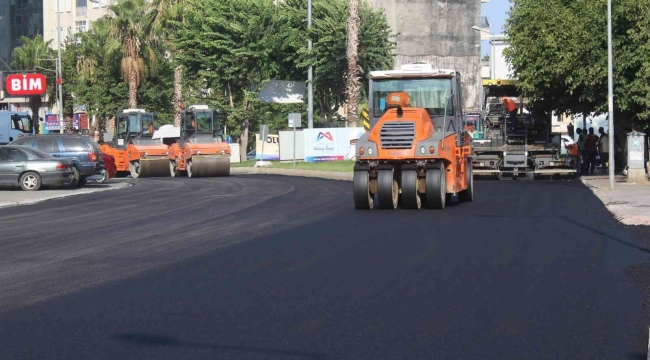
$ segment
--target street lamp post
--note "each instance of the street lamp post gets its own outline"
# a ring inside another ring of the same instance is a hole
[[[58,91],[58,114],[60,129],[60,133],[64,133],[64,122],[62,114],[63,110],[62,89],[61,53],[61,0],[57,0],[56,12],[57,10],[57,48],[58,52],[57,61],[57,76],[56,83]]]
[[[614,98],[613,89],[613,61],[612,38],[612,7],[611,0],[607,0],[608,8],[608,13],[607,17],[608,21],[608,116],[608,122],[609,132],[608,136],[609,148],[609,185],[610,189],[614,189],[615,180],[614,145],[614,122],[613,120],[614,116],[613,112],[614,107],[613,96]]]
[[[308,70],[308,128],[313,128],[313,80],[313,73],[311,61],[311,57],[312,43],[311,36],[308,39],[308,48],[310,59]],[[308,15],[307,19],[308,25],[308,29],[311,29],[312,5],[312,0],[308,0]]]

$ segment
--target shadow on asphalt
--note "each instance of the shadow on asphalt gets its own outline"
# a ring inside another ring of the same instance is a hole
[[[170,337],[160,336],[141,333],[121,333],[113,336],[114,339],[124,341],[141,346],[157,346],[184,347],[196,349],[204,349],[218,351],[229,351],[244,352],[271,355],[276,355],[295,356],[318,360],[326,360],[327,356],[324,354],[287,350],[265,348],[245,346],[221,345],[183,341]]]
[[[627,354],[626,358],[630,360],[647,360],[647,355],[642,353],[630,353],[632,354]]]

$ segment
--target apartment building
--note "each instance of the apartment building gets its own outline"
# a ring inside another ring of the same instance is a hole
[[[68,37],[80,32],[84,32],[88,30],[92,22],[108,14],[109,14],[108,7],[115,0],[42,0],[43,4],[43,18],[44,36],[45,40],[53,40],[52,47],[57,50],[57,18],[60,12],[61,36],[62,43]]]
[[[43,0],[0,0],[0,71],[8,71],[13,49],[22,45],[22,37],[34,38],[36,36],[43,33]]]

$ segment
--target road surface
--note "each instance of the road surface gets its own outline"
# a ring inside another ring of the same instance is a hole
[[[34,205],[0,209],[0,359],[523,359],[645,359],[648,335],[642,269],[648,269],[649,249],[614,221],[592,192],[578,182],[476,182],[476,202],[448,207],[445,211],[383,211],[361,212],[353,210],[350,182],[317,179],[251,175],[214,179],[140,179],[127,189],[53,200]]]

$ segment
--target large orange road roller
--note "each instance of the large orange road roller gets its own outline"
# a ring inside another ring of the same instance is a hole
[[[152,140],[154,129],[154,117],[152,113],[148,113],[143,109],[126,109],[116,114],[112,140],[101,144],[101,151],[114,157],[117,175],[123,176],[130,173],[132,177],[169,176],[168,163],[168,146]]]
[[[441,70],[432,68],[428,63],[404,64],[400,70],[370,72],[370,99],[371,130],[363,135],[357,142],[357,160],[354,167],[353,188],[354,205],[358,209],[373,209],[376,203],[381,209],[395,209],[399,206],[408,209],[419,209],[423,207],[443,210],[453,195],[457,194],[460,201],[473,201],[472,141],[465,129],[460,78],[460,74],[453,70]]]
[[[223,141],[223,135],[218,120],[218,111],[211,109],[206,105],[194,105],[182,112],[181,120],[180,139],[169,147],[168,171],[173,178],[183,172],[189,177],[206,177],[229,176],[230,172],[230,164],[231,150],[228,144]]]

